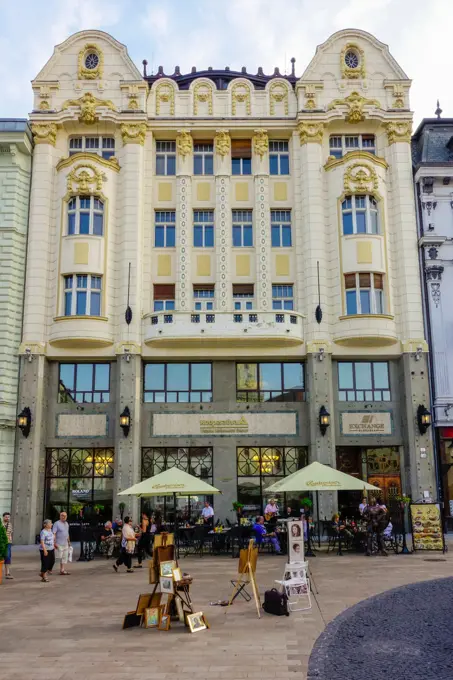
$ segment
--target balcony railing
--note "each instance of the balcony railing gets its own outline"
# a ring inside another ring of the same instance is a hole
[[[304,341],[303,322],[304,316],[295,312],[283,311],[262,312],[258,311],[224,312],[164,312],[147,315],[147,322],[145,328],[145,343],[165,343],[174,342],[179,344],[201,342],[210,339],[220,343],[224,341],[227,345],[234,339],[241,338],[241,342],[264,342],[268,344],[286,344],[293,345],[300,344]]]

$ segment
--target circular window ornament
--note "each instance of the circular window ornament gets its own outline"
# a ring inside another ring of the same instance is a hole
[[[99,64],[99,56],[95,52],[91,52],[86,55],[85,60],[85,68],[89,70],[93,70],[97,68]]]
[[[347,67],[351,69],[357,69],[359,66],[359,58],[355,51],[349,50],[348,50],[345,55],[344,60]]]

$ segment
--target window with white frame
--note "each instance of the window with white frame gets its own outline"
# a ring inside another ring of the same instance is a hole
[[[175,284],[154,284],[154,312],[171,311],[175,311]]]
[[[104,202],[98,198],[91,196],[76,196],[69,200],[67,206],[67,218],[68,222],[67,231],[67,235],[91,235],[102,236],[104,227]]]
[[[269,140],[269,153],[270,175],[290,175],[289,164],[289,145],[287,141],[283,141]]]
[[[204,210],[200,211],[194,210],[194,247],[204,248],[213,247],[214,245],[214,210]]]
[[[213,151],[213,143],[203,142],[203,143],[194,143],[194,175],[213,175],[214,156]]]
[[[233,302],[235,311],[243,311],[253,310],[254,306],[254,284],[233,284]]]
[[[77,153],[82,152],[97,154],[98,155],[105,159],[109,159],[115,155],[115,141],[114,137],[108,136],[79,136],[70,138],[69,143],[69,155],[71,156]]]
[[[375,314],[383,314],[385,310],[383,283],[383,275],[374,273],[364,273],[351,273],[345,275],[346,303],[346,315]]]
[[[373,196],[367,195],[354,195],[345,197],[342,203],[342,215],[343,235],[358,234],[375,234],[379,233],[378,213],[378,205],[376,200]]]
[[[291,234],[291,210],[271,210],[271,243],[272,247],[291,247],[292,243]]]
[[[272,286],[272,306],[274,310],[294,310],[293,285],[282,285],[278,284]]]
[[[363,150],[375,154],[375,135],[363,134],[361,135],[334,135],[330,136],[330,155],[336,158],[340,158],[348,152],[358,150]]]
[[[175,211],[155,211],[155,248],[166,248],[175,247]]]
[[[253,231],[252,210],[232,210],[232,217],[233,247],[253,247]]]
[[[156,175],[165,176],[174,176],[176,173],[176,141],[156,141]]]
[[[101,316],[102,276],[73,274],[64,276],[64,316]]]
[[[200,285],[194,284],[193,289],[194,303],[194,307],[195,311],[211,311],[214,309],[214,305],[215,289],[214,285],[207,284],[205,285]]]

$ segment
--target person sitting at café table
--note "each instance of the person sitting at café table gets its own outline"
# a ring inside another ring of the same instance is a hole
[[[276,503],[276,499],[275,498],[271,498],[266,506],[264,511],[264,515],[267,516],[268,521],[273,518],[278,516],[279,512],[279,509]]]
[[[367,498],[363,496],[362,501],[359,505],[359,509],[360,515],[363,515],[364,511],[368,504]]]
[[[210,501],[205,500],[204,507],[202,511],[202,517],[205,524],[213,525],[214,519],[214,511],[212,507],[209,502]]]
[[[258,546],[264,543],[269,543],[269,542],[273,545],[274,549],[277,554],[281,554],[281,550],[279,542],[276,536],[275,532],[268,533],[264,525],[264,516],[258,516],[253,527],[253,531],[255,535],[255,539]]]
[[[108,558],[112,556],[114,550],[117,543],[111,520],[104,523],[104,527],[101,534],[101,542],[105,544],[106,550],[106,557]]]
[[[343,533],[341,534],[350,537],[348,538],[353,538],[353,534],[342,520],[340,520],[340,516],[338,513],[334,513],[332,520],[332,526],[334,530],[338,533]]]

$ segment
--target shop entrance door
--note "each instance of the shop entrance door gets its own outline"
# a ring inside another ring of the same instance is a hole
[[[379,487],[381,490],[380,496],[388,507],[392,505],[395,501],[396,496],[401,496],[401,479],[399,475],[368,475],[368,483]]]

